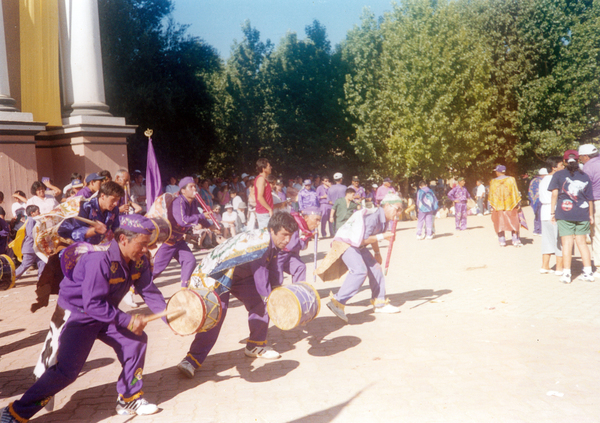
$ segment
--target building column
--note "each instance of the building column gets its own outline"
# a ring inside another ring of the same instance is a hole
[[[98,6],[97,0],[59,0],[60,42],[60,52],[64,102],[63,117],[86,115],[95,116],[111,116],[106,105],[103,77]]]
[[[3,9],[2,0],[0,0],[0,112],[13,112],[18,111],[15,106],[15,100],[10,95],[10,91],[8,71],[8,66],[6,44],[4,26]]]

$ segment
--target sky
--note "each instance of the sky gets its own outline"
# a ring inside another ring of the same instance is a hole
[[[326,28],[329,41],[333,47],[342,41],[353,26],[360,24],[360,18],[365,7],[369,7],[377,17],[392,9],[391,0],[173,0],[174,8],[173,17],[176,22],[189,25],[187,33],[201,38],[216,49],[223,59],[230,57],[230,49],[235,39],[242,41],[241,26],[245,20],[249,19],[253,28],[259,31],[263,42],[269,39],[276,45],[287,32],[297,32],[299,40],[306,38],[304,29],[316,19]]]

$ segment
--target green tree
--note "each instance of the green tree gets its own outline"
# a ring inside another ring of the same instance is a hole
[[[213,100],[206,82],[220,69],[221,63],[215,50],[200,39],[185,35],[186,27],[174,23],[169,17],[173,7],[171,0],[101,0],[99,4],[101,35],[107,103],[111,106],[111,112],[118,116],[124,116],[129,124],[139,125],[137,132],[127,141],[130,168],[145,169],[147,140],[143,134],[146,128],[154,129],[154,145],[163,174],[197,171],[207,160],[208,154],[217,140],[212,120]]]

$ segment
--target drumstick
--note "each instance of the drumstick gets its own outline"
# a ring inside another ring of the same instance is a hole
[[[71,218],[76,219],[88,224],[93,225],[96,223],[96,222],[89,219],[78,216],[79,215],[73,216],[66,216],[59,214],[55,214],[47,213],[49,214],[40,215],[41,217],[50,216],[55,216],[61,218],[65,220]]]
[[[147,324],[147,323],[161,318],[166,316],[170,316],[171,320],[177,319],[178,318],[186,314],[188,312],[184,309],[180,308],[179,309],[169,310],[165,310],[162,312],[154,314],[147,316],[142,316],[143,321]]]

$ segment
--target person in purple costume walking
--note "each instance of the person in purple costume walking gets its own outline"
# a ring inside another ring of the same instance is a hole
[[[325,218],[321,220],[321,235],[324,239],[327,235],[326,229],[329,225],[329,235],[332,236],[334,235],[333,227],[333,223],[329,221],[328,217],[332,208],[332,204],[329,200],[328,193],[331,183],[328,177],[324,176],[322,179],[322,183],[318,186],[316,190],[319,201],[321,216],[325,216]]]
[[[231,277],[231,288],[219,294],[221,301],[222,312],[220,321],[210,330],[196,334],[187,355],[177,366],[180,372],[188,378],[194,377],[195,372],[202,364],[217,341],[222,325],[225,319],[231,294],[241,301],[248,312],[248,324],[250,332],[244,352],[247,357],[267,359],[277,359],[282,356],[267,344],[267,336],[269,321],[266,306],[266,301],[273,287],[279,286],[281,277],[272,262],[277,260],[277,254],[288,245],[293,234],[298,230],[298,226],[294,218],[288,212],[276,212],[271,218],[266,229],[252,230],[248,238],[248,232],[242,233],[227,241],[233,245],[237,242],[236,238],[241,237],[245,239],[265,237],[265,231],[267,231],[267,245],[262,256],[245,261],[243,257],[237,257],[243,263],[234,267]],[[200,267],[201,272],[206,271],[202,267],[207,259],[206,257]],[[248,256],[254,256],[253,251],[244,254]],[[228,247],[223,244],[216,248]]]
[[[123,368],[117,383],[118,395],[116,409],[118,414],[126,415],[133,414],[142,415],[155,413],[158,409],[157,405],[148,403],[142,396],[142,376],[148,339],[144,331],[147,322],[138,315],[130,315],[118,309],[118,305],[132,284],[155,314],[161,312],[167,307],[164,298],[153,282],[150,263],[146,255],[154,226],[150,220],[137,214],[124,217],[107,251],[91,252],[83,255],[67,276],[62,280],[58,305],[71,312],[60,336],[57,362],[44,373],[25,393],[21,398],[3,409],[1,422],[25,422],[42,409],[54,395],[75,381],[81,371],[96,340],[100,340],[114,349]]]
[[[466,230],[467,224],[467,200],[471,197],[468,191],[465,187],[466,180],[462,177],[458,177],[458,183],[447,195],[450,200],[454,202],[455,210],[455,220],[456,230],[462,231]]]
[[[315,207],[310,207],[303,210],[302,215],[293,212],[292,215],[298,225],[298,230],[294,232],[288,244],[277,254],[277,268],[280,279],[280,284],[283,284],[283,273],[289,273],[292,277],[292,283],[302,282],[306,282],[306,266],[298,254],[307,248],[310,240],[313,238],[314,232],[317,228],[321,219],[321,213],[319,208]]]
[[[214,229],[206,218],[199,211],[200,203],[194,198],[197,191],[197,187],[192,177],[183,177],[179,183],[180,193],[173,201],[168,210],[168,217],[172,227],[172,233],[170,238],[160,246],[156,254],[154,261],[154,267],[153,276],[156,278],[164,271],[174,257],[181,265],[181,287],[187,287],[196,263],[195,258],[184,239],[184,236],[187,229],[200,224],[202,227]]]
[[[433,239],[433,226],[435,215],[438,209],[438,201],[434,193],[427,185],[425,181],[419,181],[419,189],[417,193],[417,200],[418,218],[416,235],[418,240],[426,239]],[[426,234],[422,232],[425,225],[425,230]]]

